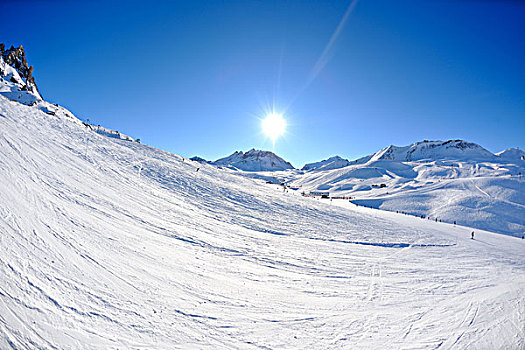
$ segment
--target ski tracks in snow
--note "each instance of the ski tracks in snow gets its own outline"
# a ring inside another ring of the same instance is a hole
[[[86,153],[86,131],[79,126],[0,99],[0,112],[10,119],[0,118],[1,141],[0,156],[0,248],[0,347],[45,348],[315,348],[523,348],[524,302],[524,248],[522,240],[478,231],[474,242],[469,239],[467,229],[350,205],[344,208],[297,196],[285,195],[274,187],[202,163],[196,175],[196,164],[144,145],[93,135]]]

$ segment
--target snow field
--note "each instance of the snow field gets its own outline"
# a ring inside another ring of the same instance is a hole
[[[408,216],[359,207],[345,201],[316,200],[247,178],[137,143],[104,137],[65,117],[64,111],[49,116],[36,106],[24,106],[0,97],[0,344],[0,348],[319,348],[480,349],[525,347],[525,244],[522,239],[476,230],[476,240],[470,240],[470,228],[432,222]]]

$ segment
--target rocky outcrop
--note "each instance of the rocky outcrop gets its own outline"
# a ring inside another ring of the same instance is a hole
[[[29,66],[26,58],[24,49],[21,44],[18,48],[12,47],[6,50],[4,44],[0,42],[0,55],[5,63],[10,66],[16,69],[23,81],[21,82],[16,82],[21,84],[21,91],[29,91],[41,96],[38,90],[35,80],[33,76],[33,66]],[[4,75],[5,72],[0,71],[0,75]]]

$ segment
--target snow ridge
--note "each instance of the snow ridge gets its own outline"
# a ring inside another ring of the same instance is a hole
[[[99,125],[94,125],[86,123],[84,123],[85,126],[99,134],[107,137],[119,139],[127,141],[135,141],[139,142],[137,138],[137,140],[127,135],[123,134],[118,131],[103,127]]]
[[[317,169],[327,170],[332,169],[341,168],[349,165],[352,164],[349,160],[341,158],[340,156],[334,156],[327,159],[318,162],[310,163],[305,164],[301,170],[307,171]]]

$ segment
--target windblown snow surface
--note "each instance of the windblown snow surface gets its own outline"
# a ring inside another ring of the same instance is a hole
[[[346,201],[322,201],[282,192],[279,187],[243,177],[141,144],[99,135],[58,109],[54,116],[43,112],[40,105],[26,106],[0,98],[0,348],[87,349],[261,348],[442,349],[524,349],[525,343],[525,242],[517,238],[476,230],[475,240],[470,240],[471,229],[352,205]]]

